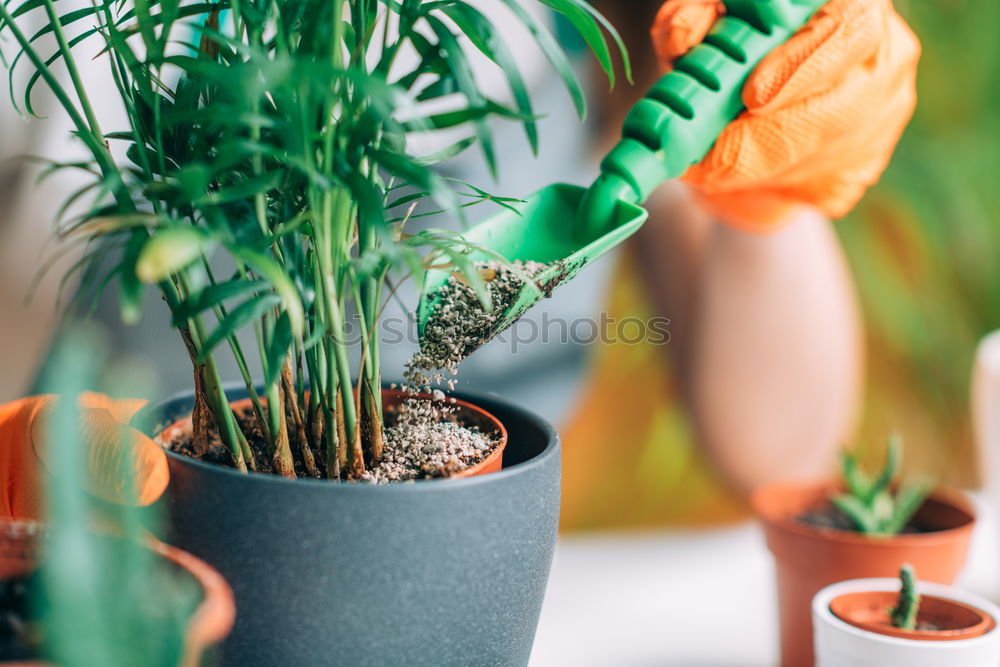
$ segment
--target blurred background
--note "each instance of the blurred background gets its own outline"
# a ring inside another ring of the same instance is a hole
[[[690,421],[678,405],[667,345],[606,345],[554,340],[519,344],[515,353],[509,340],[499,340],[476,354],[463,366],[460,388],[499,393],[541,412],[559,426],[565,442],[563,528],[570,536],[559,546],[533,665],[661,665],[666,654],[682,665],[773,665],[774,612],[769,560],[759,535],[746,522],[712,533],[704,527],[741,521],[750,515],[742,501],[723,486],[694,441]],[[867,364],[863,410],[851,445],[872,465],[881,457],[887,434],[896,429],[906,438],[905,473],[928,475],[945,485],[976,489],[981,475],[970,415],[970,379],[977,342],[1000,325],[1000,87],[1000,3],[995,0],[895,0],[923,44],[917,112],[885,176],[849,217],[836,224],[864,311]],[[34,169],[16,156],[39,153],[69,160],[77,150],[62,120],[28,122],[0,103],[0,402],[32,392],[60,325],[57,297],[62,272],[74,262],[73,254],[61,258],[25,303],[39,269],[59,248],[48,239],[51,223],[72,183],[50,179],[37,188]],[[594,0],[623,34],[634,60],[635,86],[622,83],[611,93],[582,53],[576,64],[582,78],[591,80],[591,112],[585,124],[573,121],[570,103],[532,49],[517,52],[539,109],[549,114],[541,123],[541,157],[533,159],[516,126],[497,128],[501,179],[492,192],[520,197],[554,181],[586,183],[595,175],[599,158],[617,136],[623,114],[660,74],[647,33],[661,0]],[[642,234],[628,247],[591,267],[532,313],[531,320],[592,318],[604,310],[614,316],[652,317],[655,312],[635,270],[635,251],[646,240]],[[113,286],[93,311],[112,339],[112,357],[140,357],[162,396],[191,389],[191,372],[183,347],[161,305],[150,297],[146,315],[134,328],[119,324]],[[450,173],[483,185],[490,181],[474,155],[447,165]],[[413,348],[413,339],[385,350],[386,376],[397,375]],[[629,419],[610,425],[594,418],[608,411],[607,396],[618,397],[612,407]],[[611,442],[620,464],[610,468],[602,456]],[[566,45],[577,37],[554,25]],[[106,100],[101,112],[114,118],[115,106]],[[727,627],[726,642],[718,642],[718,627]],[[88,81],[105,75],[95,64]],[[228,379],[238,379],[235,367],[227,367]],[[988,560],[994,551],[973,550]],[[476,3],[490,12],[490,0]],[[996,574],[995,557],[986,568]]]
[[[1000,324],[1000,196],[995,180],[1000,168],[1000,45],[995,33],[1000,21],[1000,4],[992,0],[897,0],[897,4],[923,42],[918,111],[884,179],[837,229],[854,273],[866,320],[868,369],[863,419],[853,443],[878,458],[888,433],[895,428],[907,438],[907,469],[932,474],[943,483],[971,486],[978,480],[969,417],[969,374],[977,340]],[[495,391],[534,406],[562,427],[567,443],[566,529],[589,529],[717,522],[744,516],[747,510],[716,481],[692,440],[688,422],[681,410],[662,410],[674,392],[665,348],[633,345],[627,350],[601,349],[601,345],[551,342],[522,345],[514,355],[502,340],[472,358],[463,372],[463,387]],[[46,241],[49,225],[68,186],[50,181],[35,189],[31,169],[11,159],[28,152],[70,157],[75,149],[61,122],[26,122],[4,104],[0,113],[0,401],[30,392],[57,326],[56,296],[61,269],[57,267],[41,285],[30,304],[24,302],[37,270],[56,248]],[[660,1],[595,2],[623,32],[635,62],[635,86],[619,85],[609,97],[595,72],[591,115],[585,125],[568,122],[570,105],[527,49],[520,57],[532,87],[541,92],[536,105],[550,114],[542,125],[541,159],[534,160],[512,126],[509,141],[499,140],[503,177],[493,192],[521,196],[550,181],[585,182],[594,175],[598,157],[616,135],[624,111],[659,74],[647,33]],[[586,389],[612,365],[631,369],[633,380],[653,389],[633,410],[647,412],[646,431],[622,439],[623,466],[595,481],[591,444],[601,441],[585,417],[600,407]],[[631,269],[629,248],[582,275],[544,304],[549,316],[572,318],[608,312],[644,316],[652,311]],[[112,332],[117,353],[144,357],[156,368],[162,395],[190,388],[190,374],[179,339],[166,325],[166,313],[150,298],[148,317],[134,329],[118,325],[113,294],[98,304],[96,314]],[[471,158],[448,167],[473,182],[489,183]],[[413,348],[402,344],[388,354],[389,376]],[[591,65],[582,59],[577,63],[584,77]]]

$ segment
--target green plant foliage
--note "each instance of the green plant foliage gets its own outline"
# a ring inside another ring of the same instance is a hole
[[[842,475],[846,493],[834,495],[831,500],[835,506],[843,512],[859,532],[879,536],[895,535],[901,532],[926,499],[931,489],[930,485],[925,483],[904,485],[894,492],[891,486],[899,466],[902,453],[902,444],[898,435],[893,435],[889,441],[885,465],[876,477],[869,477],[858,467],[856,459],[849,451],[842,454]]]
[[[894,627],[907,630],[912,630],[916,629],[921,597],[916,588],[917,579],[913,567],[909,564],[904,564],[900,570],[901,587],[896,606],[890,610],[890,616]]]
[[[34,114],[33,93],[39,82],[49,86],[94,158],[87,164],[52,165],[52,169],[84,169],[94,181],[72,199],[93,202],[86,214],[59,222],[59,233],[89,245],[88,257],[77,265],[85,294],[95,295],[115,276],[121,283],[123,318],[133,321],[141,310],[144,283],[157,283],[191,355],[197,388],[238,468],[255,470],[257,462],[224,397],[214,356],[225,351],[236,357],[274,461],[291,462],[286,426],[302,417],[322,441],[297,444],[321,452],[329,478],[354,477],[379,456],[381,413],[377,323],[384,304],[398,286],[389,270],[399,268],[420,280],[427,266],[451,266],[477,281],[473,263],[462,260],[471,247],[454,232],[433,229],[411,234],[403,231],[416,203],[427,198],[449,213],[486,201],[510,208],[517,202],[441,177],[432,167],[477,143],[491,172],[498,171],[492,129],[496,119],[522,124],[530,148],[538,148],[536,113],[509,46],[484,14],[464,0],[99,0],[82,9],[63,0],[1,0],[0,33],[21,47],[9,65],[11,77],[23,66],[34,71],[14,101],[25,113]],[[537,0],[572,23],[613,83],[615,50],[629,68],[620,37],[585,0]],[[91,57],[95,44],[113,76],[130,124],[125,128],[102,129],[89,101],[93,93],[77,73],[76,57]],[[583,115],[583,93],[558,42],[526,7],[535,0],[503,0],[544,52]],[[465,126],[470,134],[432,155],[417,155],[408,151],[410,137]],[[472,53],[480,54],[504,72],[512,103],[481,87],[473,72]],[[268,384],[258,395],[237,331],[252,327]],[[358,312],[364,340],[361,366],[350,368],[344,325],[347,312]],[[232,273],[214,276],[207,259],[216,248],[231,259]],[[37,14],[45,21],[33,35],[22,31],[22,19]],[[110,273],[103,269],[107,248],[117,260]],[[288,415],[263,410],[264,403],[286,407]],[[69,85],[56,74],[62,67],[69,70]],[[403,51],[415,52],[416,60],[400,59]],[[351,390],[356,372],[362,391]],[[54,36],[55,51],[44,50]]]
[[[41,592],[35,602],[42,622],[43,653],[48,660],[63,667],[135,667],[177,667],[181,661],[186,625],[201,595],[195,580],[141,545],[148,535],[144,523],[155,520],[153,515],[142,516],[136,507],[112,506],[87,495],[87,453],[80,438],[81,428],[76,398],[82,391],[95,389],[102,352],[93,335],[77,330],[66,335],[54,352],[50,374],[43,379],[45,391],[61,395],[46,425],[48,472],[46,490],[47,521],[40,574]],[[109,533],[94,532],[94,525],[102,525]],[[106,460],[108,466],[124,463]],[[129,469],[127,463],[116,469]]]

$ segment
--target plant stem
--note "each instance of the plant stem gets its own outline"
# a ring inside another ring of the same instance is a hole
[[[252,452],[245,440],[241,440],[227,397],[222,389],[217,369],[211,358],[202,364],[198,364],[199,351],[198,332],[186,327],[181,329],[181,334],[196,370],[200,375],[200,383],[205,392],[205,398],[215,416],[220,435],[227,447],[233,459],[235,467],[242,472],[246,472],[249,464],[251,470],[256,468]]]
[[[306,431],[305,424],[299,406],[298,398],[293,380],[290,360],[287,360],[282,369],[282,387],[284,392],[286,413],[291,417],[299,444],[304,466],[309,475],[315,478],[319,478],[319,473]]]
[[[229,450],[238,469],[245,472],[248,466],[256,471],[256,463],[251,449],[245,439],[239,436],[240,431],[221,382],[221,377],[214,357],[210,354],[202,364],[204,371],[203,380],[209,393],[208,399],[215,415],[221,438]],[[188,320],[187,336],[186,341],[189,345],[189,353],[196,365],[201,353],[201,345],[206,339],[205,327],[200,316],[194,316]],[[184,296],[190,296],[191,289],[185,277],[182,273],[177,279]]]
[[[279,418],[279,423],[273,456],[273,464],[276,471],[282,476],[288,478],[295,478],[294,460],[291,451],[287,423],[286,411],[285,407],[287,398],[283,387],[280,382],[276,385],[277,391],[277,401],[269,404],[269,414],[277,414]]]

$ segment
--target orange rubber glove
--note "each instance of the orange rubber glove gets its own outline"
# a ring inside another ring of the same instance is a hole
[[[149,438],[124,424],[144,405],[144,401],[130,400],[114,400],[100,394],[84,393],[80,398],[83,443],[88,448],[89,492],[109,502],[147,505],[155,501],[165,490],[169,475],[165,452]],[[43,487],[41,475],[47,463],[44,433],[46,415],[57,398],[50,395],[24,398],[0,406],[0,519],[40,519],[43,513]],[[130,475],[133,493],[127,494],[128,479]]]
[[[916,104],[915,78],[921,45],[893,7],[891,0],[830,0],[800,31],[766,57],[748,79],[742,94],[747,110],[724,131],[704,161],[691,167],[681,179],[699,191],[708,209],[729,225],[763,233],[779,227],[798,206],[815,207],[833,219],[846,215],[882,175]],[[701,41],[725,8],[718,0],[669,0],[660,10],[652,32],[658,55],[667,66]]]

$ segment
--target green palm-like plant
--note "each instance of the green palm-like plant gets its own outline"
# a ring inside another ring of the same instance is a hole
[[[20,66],[34,69],[16,105],[33,115],[32,90],[41,82],[53,91],[92,156],[89,162],[52,165],[52,169],[82,169],[92,177],[68,202],[92,201],[85,214],[59,222],[59,233],[87,244],[87,253],[75,269],[82,274],[84,292],[98,293],[114,277],[120,281],[122,317],[133,322],[141,311],[146,283],[159,287],[195,366],[195,441],[203,443],[214,424],[239,470],[261,466],[226,400],[215,357],[226,347],[243,373],[275,472],[294,477],[293,441],[310,475],[353,479],[380,457],[382,444],[378,319],[384,303],[398,287],[389,270],[400,267],[419,280],[429,266],[449,266],[462,273],[487,303],[488,294],[459,234],[435,227],[408,235],[403,228],[415,202],[430,197],[441,210],[456,211],[485,200],[509,207],[515,202],[441,177],[432,167],[477,143],[491,171],[497,168],[490,122],[502,117],[522,124],[530,147],[537,149],[536,113],[509,47],[488,18],[464,0],[96,0],[89,6],[68,5],[68,0],[0,0],[0,32],[21,47],[9,64],[12,84]],[[77,50],[98,40],[128,118],[128,127],[109,131],[101,126],[76,63]],[[567,19],[581,34],[614,84],[613,52],[618,49],[628,71],[627,57],[615,30],[583,0],[537,0]],[[520,0],[500,0],[529,30],[583,113],[583,94],[561,46]],[[513,102],[506,104],[478,86],[470,60],[476,50],[504,71]],[[432,155],[415,155],[406,149],[409,136],[468,125],[472,135]],[[351,368],[344,321],[351,307],[357,312],[363,340],[360,367]],[[264,390],[257,393],[247,358],[258,353],[264,372]],[[214,273],[208,259],[220,251],[231,259],[231,273]],[[32,35],[23,31],[23,18],[44,13],[44,26]],[[255,331],[256,349],[247,351],[235,334],[247,326]],[[414,66],[401,66],[404,49],[418,54]],[[454,99],[447,112],[428,104]],[[68,69],[69,86],[55,73],[59,67]],[[52,37],[56,46],[50,54],[41,48]],[[103,268],[108,255],[117,257],[110,271]]]

